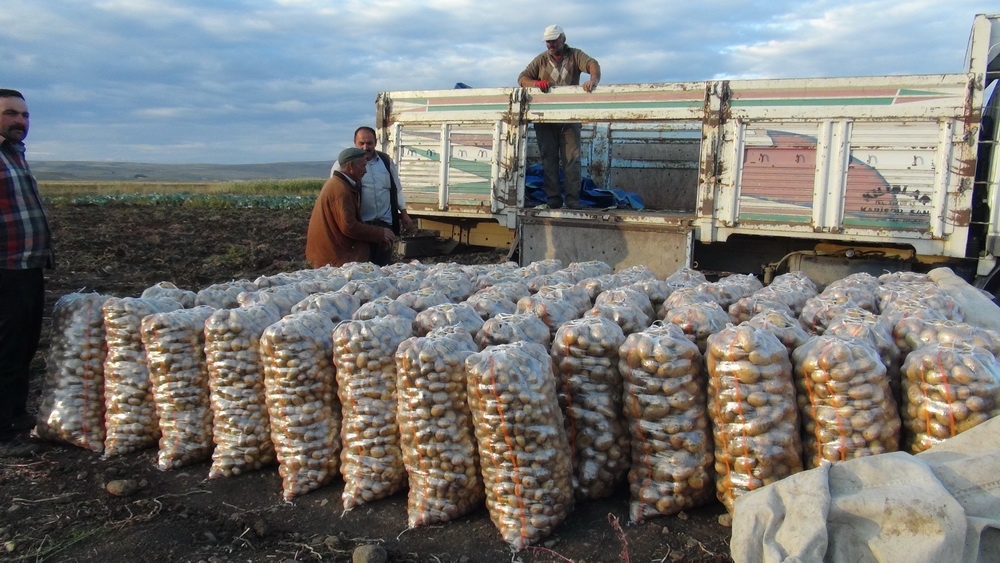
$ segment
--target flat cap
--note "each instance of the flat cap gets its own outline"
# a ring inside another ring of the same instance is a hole
[[[362,149],[354,147],[349,147],[340,152],[338,159],[339,164],[342,166],[352,161],[366,156],[366,151]]]

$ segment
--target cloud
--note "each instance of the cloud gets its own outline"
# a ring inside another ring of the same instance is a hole
[[[570,0],[555,5],[523,0],[500,3],[477,0],[231,0],[209,3],[198,0],[5,0],[0,15],[1,86],[22,89],[33,113],[28,155],[34,159],[241,163],[329,159],[358,125],[374,123],[374,101],[380,90],[450,89],[459,81],[475,87],[510,87],[525,64],[543,49],[541,30],[552,22],[564,26],[570,45],[581,48],[601,61],[604,84],[750,77],[841,76],[899,73],[960,72],[973,15],[996,8],[987,1],[790,0],[677,2]]]

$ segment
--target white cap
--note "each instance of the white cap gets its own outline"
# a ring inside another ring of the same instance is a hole
[[[543,34],[543,39],[546,41],[555,40],[565,33],[560,26],[556,25],[549,25],[545,30]]]

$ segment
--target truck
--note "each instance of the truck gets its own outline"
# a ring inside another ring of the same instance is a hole
[[[376,100],[377,141],[397,162],[409,212],[421,227],[463,244],[504,248],[522,264],[553,257],[568,262],[600,260],[619,269],[642,265],[663,277],[684,266],[715,274],[749,273],[767,281],[779,272],[798,270],[822,284],[853,272],[924,271],[944,265],[991,294],[1000,294],[1000,159],[996,122],[1000,97],[995,90],[1000,66],[1000,15],[978,14],[974,19],[963,71],[950,74],[786,79],[722,79],[672,83],[604,84],[589,94],[578,86],[552,88],[548,93],[522,87],[380,92]],[[601,190],[619,190],[637,195],[643,205],[578,209],[537,209],[526,203],[528,169],[539,161],[532,123],[581,123],[583,174]]]

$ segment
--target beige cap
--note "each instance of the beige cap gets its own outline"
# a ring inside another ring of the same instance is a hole
[[[556,25],[549,25],[545,30],[543,34],[543,39],[546,41],[555,40],[564,35],[564,31],[560,26]]]

